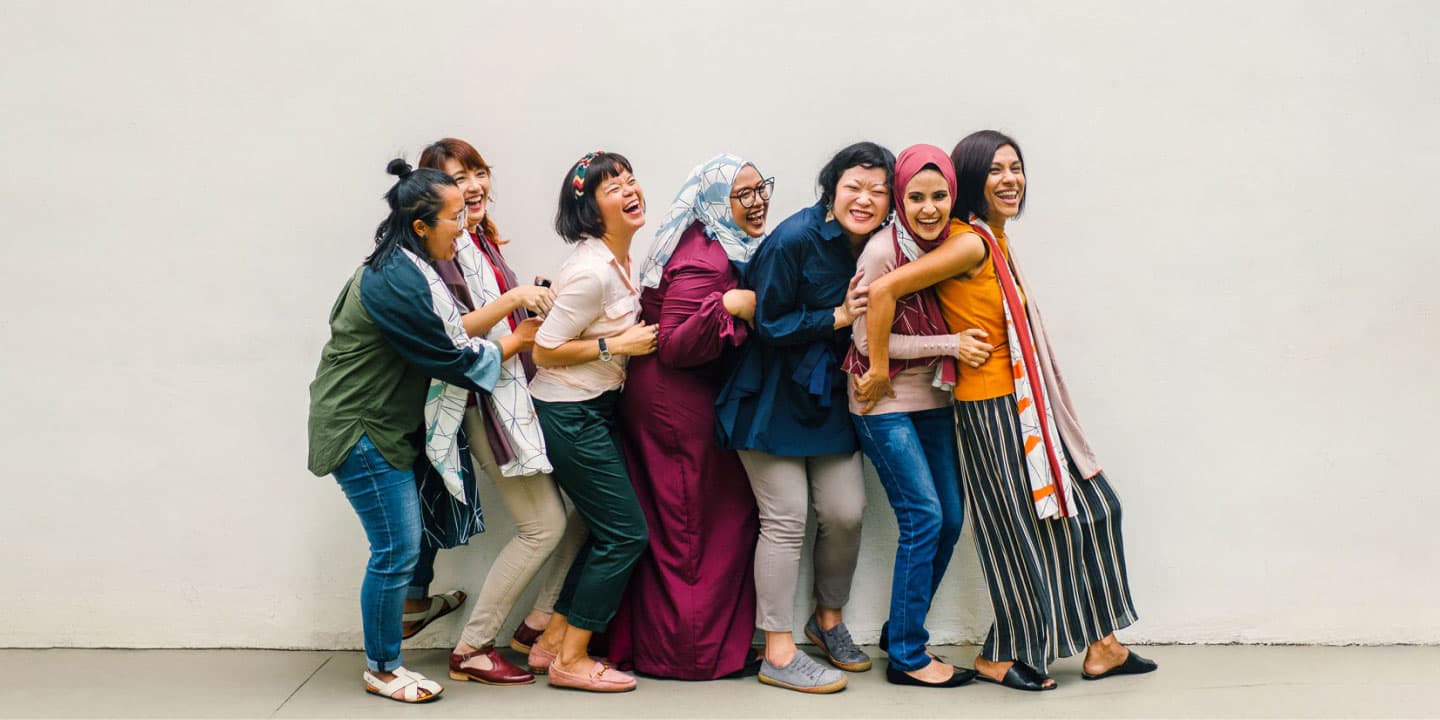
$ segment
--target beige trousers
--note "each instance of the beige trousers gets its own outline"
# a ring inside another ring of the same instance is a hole
[[[527,586],[549,558],[550,562],[533,609],[552,612],[569,568],[586,537],[585,527],[572,505],[567,515],[558,486],[549,475],[503,477],[484,434],[488,430],[481,415],[472,407],[465,412],[464,421],[476,473],[491,478],[515,528],[515,534],[498,553],[483,583],[461,638],[464,643],[477,648],[493,645],[502,624]]]

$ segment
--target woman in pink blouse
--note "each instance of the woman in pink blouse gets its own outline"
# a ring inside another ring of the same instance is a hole
[[[979,329],[951,335],[933,291],[925,289],[900,299],[893,309],[892,334],[888,337],[890,393],[867,403],[853,396],[848,401],[862,450],[874,466],[896,516],[898,532],[889,615],[881,634],[880,646],[889,656],[886,675],[890,683],[931,687],[954,687],[975,679],[974,671],[953,666],[927,653],[926,617],[962,529],[963,507],[958,481],[958,451],[949,391],[958,379],[957,357],[972,362],[984,361],[990,348]],[[956,191],[955,173],[946,152],[932,145],[915,145],[899,153],[893,188],[895,221],[869,239],[856,264],[866,284],[936,248],[945,238]],[[867,314],[854,322],[853,344],[843,365],[848,373],[861,377],[868,369]]]
[[[556,479],[588,527],[589,538],[571,566],[553,614],[543,634],[533,643],[528,660],[533,673],[548,673],[551,685],[601,692],[633,691],[636,679],[588,656],[591,634],[605,631],[612,620],[633,568],[648,541],[646,525],[626,469],[616,412],[628,357],[647,355],[655,351],[655,328],[636,322],[639,302],[628,250],[634,235],[644,224],[644,195],[627,159],[617,153],[591,152],[571,166],[562,187],[556,221],[557,232],[576,247],[557,272],[555,302],[536,335],[533,357],[539,369],[530,386]]]
[[[632,480],[650,531],[649,552],[641,557],[610,635],[610,660],[649,675],[690,680],[714,679],[739,672],[751,661],[755,611],[753,559],[758,530],[757,506],[736,452],[719,447],[714,440],[714,403],[739,347],[747,339],[754,311],[754,292],[740,288],[740,270],[763,239],[773,179],[765,179],[754,165],[724,153],[696,167],[683,184],[662,224],[641,273],[641,320],[658,327],[658,353],[632,360],[620,410]]]

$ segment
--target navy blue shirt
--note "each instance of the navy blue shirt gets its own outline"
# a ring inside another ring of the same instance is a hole
[[[779,224],[751,258],[745,270],[745,284],[756,292],[755,331],[717,399],[717,441],[725,447],[796,457],[855,453],[858,447],[847,405],[848,377],[839,367],[852,335],[849,328],[834,330],[834,309],[843,303],[849,281],[856,271],[856,259],[838,221],[825,219],[828,211],[818,203],[791,216]]]

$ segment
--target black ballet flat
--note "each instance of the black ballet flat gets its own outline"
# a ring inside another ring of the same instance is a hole
[[[952,676],[945,681],[937,683],[926,682],[916,678],[905,672],[891,666],[887,665],[886,672],[886,680],[892,684],[922,687],[943,688],[959,687],[973,681],[977,676],[977,672],[971,669],[956,667]]]
[[[996,681],[983,674],[977,674],[978,679],[982,681],[997,684],[1017,690],[1035,692],[1054,690],[1059,684],[1047,686],[1044,683],[1049,677],[1026,665],[1017,661],[1013,663],[1006,673],[1002,681]]]
[[[1158,663],[1140,656],[1132,650],[1128,655],[1125,661],[1103,673],[1093,675],[1082,672],[1082,679],[1087,680],[1097,680],[1116,675],[1141,674],[1152,672],[1158,669]]]

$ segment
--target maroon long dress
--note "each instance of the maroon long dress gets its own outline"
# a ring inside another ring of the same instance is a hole
[[[682,235],[657,287],[644,290],[641,300],[643,321],[658,325],[657,354],[631,359],[620,409],[630,474],[649,528],[649,548],[634,570],[627,593],[609,631],[609,659],[623,668],[661,677],[697,680],[719,678],[743,669],[750,657],[756,607],[752,559],[759,531],[756,505],[744,470],[735,452],[717,447],[713,436],[714,402],[729,369],[732,352],[748,337],[749,327],[726,312],[721,297],[738,286],[739,278],[721,245],[706,238],[698,221]]]

